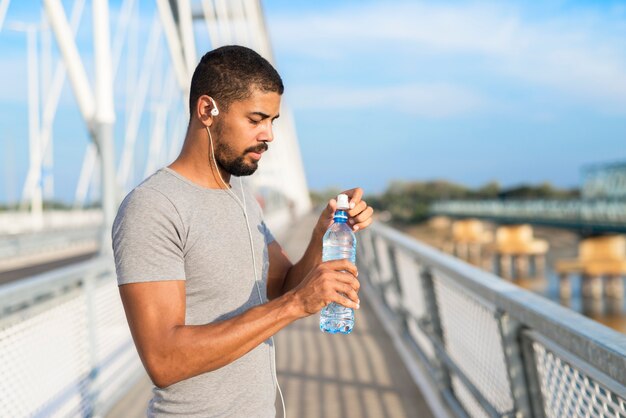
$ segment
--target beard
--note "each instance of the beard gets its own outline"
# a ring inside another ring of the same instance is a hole
[[[246,154],[250,152],[260,152],[267,151],[268,147],[267,143],[262,143],[256,146],[245,149],[242,154],[238,154],[227,142],[222,135],[222,127],[220,123],[218,123],[215,128],[215,136],[220,139],[215,144],[215,158],[218,165],[227,172],[234,176],[238,177],[252,175],[258,168],[258,161],[247,162],[245,158]]]

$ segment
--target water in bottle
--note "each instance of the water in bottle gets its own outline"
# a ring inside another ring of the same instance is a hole
[[[337,199],[337,209],[334,215],[334,222],[328,229],[323,238],[323,248],[322,261],[342,259],[349,259],[354,265],[356,261],[356,238],[351,228],[347,225],[348,217],[347,210],[349,209],[348,196],[344,194],[340,194]],[[348,308],[333,302],[321,310],[320,319],[320,328],[323,332],[348,334],[352,331],[354,324],[354,313],[352,308]]]

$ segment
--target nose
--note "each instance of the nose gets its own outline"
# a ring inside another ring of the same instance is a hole
[[[267,120],[269,121],[265,124],[265,128],[261,133],[260,141],[267,142],[272,142],[274,138],[273,126],[271,121]]]

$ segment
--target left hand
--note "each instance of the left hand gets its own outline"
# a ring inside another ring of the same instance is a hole
[[[363,193],[363,189],[359,188],[352,189],[340,192],[349,196],[350,208],[348,211],[348,224],[354,232],[364,229],[372,223],[373,208],[372,208],[362,199]],[[323,234],[332,223],[337,203],[335,199],[331,199],[320,216],[317,225],[317,229]]]

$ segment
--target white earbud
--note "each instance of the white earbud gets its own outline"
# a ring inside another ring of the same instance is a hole
[[[210,112],[213,117],[214,115],[214,117],[219,115],[219,109],[218,109],[216,104],[214,100],[214,99],[209,97],[209,98],[213,105],[213,107]]]

